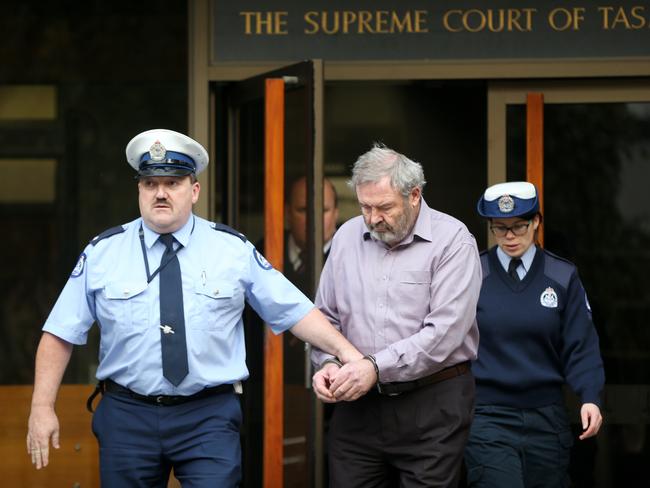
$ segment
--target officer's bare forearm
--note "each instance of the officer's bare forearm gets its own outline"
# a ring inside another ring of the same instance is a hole
[[[40,341],[36,355],[34,389],[32,400],[32,408],[37,407],[54,407],[58,391],[66,368],[72,353],[73,345],[51,334],[44,332]]]
[[[302,319],[291,328],[291,332],[298,338],[315,346],[322,350],[331,354],[339,358],[344,363],[362,358],[363,356],[338,330],[333,327],[322,313],[315,307]]]

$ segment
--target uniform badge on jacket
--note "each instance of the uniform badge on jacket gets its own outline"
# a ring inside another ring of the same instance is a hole
[[[548,308],[557,308],[558,304],[558,300],[557,295],[555,291],[552,287],[547,287],[541,295],[540,300],[541,305]]]

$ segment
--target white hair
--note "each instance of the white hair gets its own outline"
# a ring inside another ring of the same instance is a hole
[[[416,187],[422,190],[426,182],[421,164],[412,160],[380,143],[374,143],[372,149],[359,156],[352,169],[352,176],[347,184],[354,190],[357,186],[367,183],[376,182],[389,175],[391,186],[405,197]]]

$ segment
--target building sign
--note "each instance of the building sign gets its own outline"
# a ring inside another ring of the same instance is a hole
[[[650,0],[606,2],[596,0],[580,1],[465,0],[239,0],[211,0],[211,63],[257,61],[294,61],[312,58],[346,61],[361,60],[413,60],[586,58],[641,57],[650,56]]]

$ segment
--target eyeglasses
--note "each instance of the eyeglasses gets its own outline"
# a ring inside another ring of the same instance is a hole
[[[496,237],[505,237],[510,230],[515,236],[523,236],[528,230],[529,225],[531,224],[532,220],[525,222],[520,222],[515,224],[511,226],[495,225],[490,226],[490,229]]]

